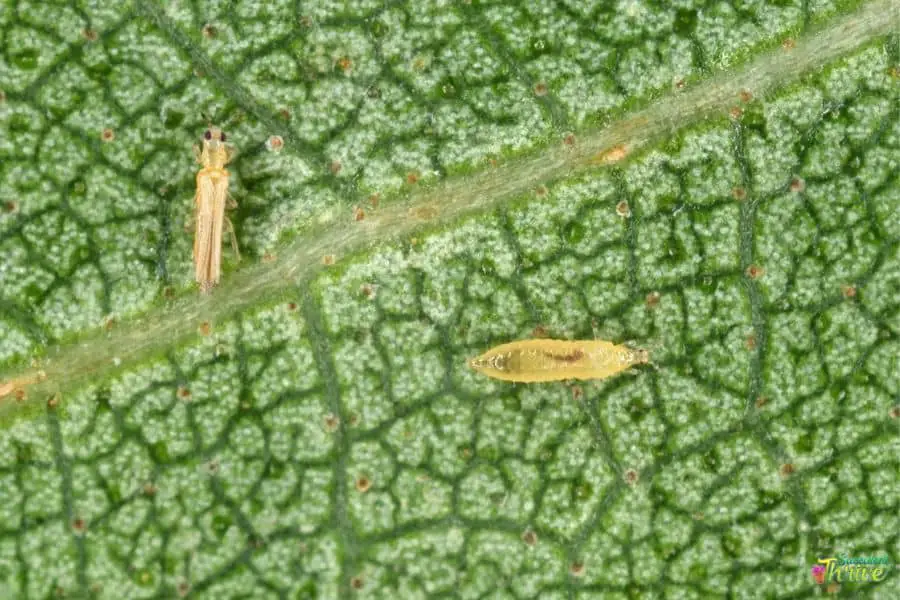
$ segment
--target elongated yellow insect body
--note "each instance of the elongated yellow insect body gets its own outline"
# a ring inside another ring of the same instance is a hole
[[[195,235],[193,253],[196,280],[199,284],[202,293],[207,293],[219,282],[221,271],[221,248],[223,232],[226,224],[230,232],[233,249],[239,257],[233,226],[224,214],[226,206],[232,207],[236,206],[228,195],[229,173],[224,167],[232,158],[234,151],[232,147],[225,144],[225,134],[217,127],[211,127],[205,132],[202,147],[194,146],[194,152],[197,160],[202,166],[196,177],[195,214]]]
[[[649,363],[649,352],[602,340],[566,340],[530,339],[517,341],[497,346],[469,361],[470,367],[488,376],[506,381],[532,383],[576,379],[582,380],[606,378],[623,371],[636,364]]]

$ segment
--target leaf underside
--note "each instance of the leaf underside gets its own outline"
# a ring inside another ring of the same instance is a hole
[[[352,2],[158,3],[3,4],[0,17],[0,387],[0,598],[338,597],[421,598],[807,597],[825,590],[881,598],[900,597],[900,578],[891,567],[884,581],[814,583],[809,570],[823,556],[886,556],[900,562],[900,301],[900,45],[897,2],[659,3]],[[523,385],[491,380],[468,369],[467,359],[503,342],[538,337],[627,341],[649,350],[653,363],[603,381]],[[229,169],[242,262],[226,251],[222,285],[202,299],[193,287],[190,226],[195,169],[190,147],[206,127],[207,114],[240,150]]]

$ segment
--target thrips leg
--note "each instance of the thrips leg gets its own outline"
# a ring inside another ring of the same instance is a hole
[[[225,164],[230,163],[235,156],[236,156],[237,152],[235,147],[229,144],[224,145],[226,157]]]
[[[231,243],[234,253],[236,254],[237,260],[240,260],[240,254],[238,248],[237,240],[234,228],[232,223],[228,217],[223,217],[228,230],[230,235]]]

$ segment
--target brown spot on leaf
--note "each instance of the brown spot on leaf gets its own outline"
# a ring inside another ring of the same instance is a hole
[[[330,266],[335,264],[335,256],[331,254],[327,254],[322,257],[322,264],[325,266]]]
[[[796,43],[794,39],[792,38],[786,38],[782,41],[781,45],[783,49],[788,50],[794,49],[796,47]]]
[[[800,193],[805,191],[805,179],[798,177],[793,177],[789,185],[790,191],[794,193]]]
[[[71,525],[74,533],[77,535],[83,535],[87,528],[87,524],[85,520],[80,517],[75,517],[72,521]]]
[[[324,418],[324,427],[326,432],[331,433],[335,432],[338,428],[340,423],[340,419],[335,415],[329,412]]]
[[[535,195],[540,198],[547,196],[548,192],[548,188],[544,185],[539,185],[535,190]]]
[[[202,33],[204,37],[208,39],[212,39],[216,37],[218,33],[218,29],[211,24],[205,24],[202,29]]]
[[[357,206],[353,210],[353,217],[354,221],[361,221],[365,219],[365,211],[361,207]]]
[[[611,164],[622,160],[628,155],[629,151],[625,144],[619,144],[599,153],[590,161],[596,164]]]
[[[97,41],[99,37],[98,32],[91,28],[84,28],[81,32],[83,38],[88,41],[91,42]]]
[[[892,419],[896,419],[900,418],[900,405],[899,405],[892,407],[889,413],[889,414]]]
[[[857,294],[857,288],[853,285],[848,285],[844,284],[846,285],[841,285],[841,293],[845,298],[850,299],[855,298]]]
[[[537,543],[537,537],[536,533],[530,530],[525,530],[522,534],[521,538],[523,542],[529,546],[534,547]]]
[[[735,106],[729,109],[729,115],[733,120],[737,120],[741,119],[743,115],[743,110],[739,107]]]
[[[374,299],[376,295],[376,289],[374,285],[369,283],[365,283],[360,286],[360,293],[368,299]]]
[[[357,491],[361,493],[365,493],[371,488],[372,482],[368,477],[364,476],[360,476],[356,478],[355,486]]]
[[[578,401],[583,397],[583,388],[578,385],[573,385],[571,389],[573,400]]]
[[[280,152],[284,146],[284,142],[282,137],[278,135],[272,135],[267,139],[266,146],[269,151],[276,152]]]
[[[547,96],[548,90],[548,86],[543,82],[539,82],[534,85],[533,90],[535,95],[539,97]]]
[[[567,146],[574,146],[576,142],[576,137],[573,133],[569,133],[565,135],[563,139],[563,143]]]
[[[585,564],[581,561],[576,561],[571,563],[569,569],[570,574],[575,577],[583,577],[585,573]]]
[[[298,304],[295,302],[288,302],[286,306],[287,310],[291,312],[295,312],[298,308]]]
[[[187,387],[183,386],[179,386],[176,393],[178,398],[182,400],[186,401],[190,399],[192,395],[190,391]]]
[[[629,203],[625,200],[620,200],[616,205],[616,211],[617,215],[623,218],[627,218],[631,216],[631,211]]]
[[[205,336],[209,336],[212,329],[211,324],[207,320],[199,324],[199,331],[200,335]]]
[[[350,583],[351,587],[355,590],[359,590],[363,588],[364,584],[363,578],[360,576],[356,576],[350,579]]]
[[[748,90],[743,90],[739,93],[739,97],[742,103],[749,103],[753,98],[753,94]]]
[[[380,197],[379,193],[375,192],[370,195],[368,199],[370,205],[373,210],[377,209]]]
[[[334,160],[330,163],[329,168],[332,173],[333,174],[337,175],[342,170],[342,166],[341,162],[337,160]]]
[[[661,294],[656,291],[650,291],[646,296],[645,300],[645,304],[648,309],[652,309],[656,308],[659,304],[661,300]]]
[[[746,268],[745,273],[747,277],[753,280],[758,279],[764,275],[764,271],[763,267],[756,265],[751,265]]]
[[[635,485],[639,480],[639,472],[633,469],[629,469],[625,471],[623,478],[624,477],[625,482],[629,485]]]
[[[11,200],[4,202],[3,209],[5,213],[13,213],[17,211],[19,207],[18,202]]]
[[[757,409],[761,409],[767,404],[769,400],[766,396],[758,396],[755,402],[755,406]]]
[[[57,392],[52,396],[48,399],[47,403],[48,409],[53,410],[57,408],[59,404],[61,399],[61,395]]]
[[[747,196],[746,190],[742,187],[734,187],[732,190],[732,196],[736,201],[741,202],[745,200]]]
[[[755,333],[751,333],[746,336],[745,341],[745,346],[747,350],[752,350],[756,349],[757,345],[757,339]]]
[[[104,128],[101,133],[101,140],[107,143],[111,142],[115,139],[115,135],[114,131],[110,128]]]
[[[786,463],[780,466],[779,472],[782,478],[786,478],[792,475],[796,471],[795,466],[791,463]]]
[[[348,57],[342,57],[337,60],[337,65],[345,74],[349,74],[351,72],[353,65],[352,60]]]
[[[414,172],[409,172],[406,177],[406,180],[407,184],[412,185],[416,184],[419,180],[419,179],[418,175]]]

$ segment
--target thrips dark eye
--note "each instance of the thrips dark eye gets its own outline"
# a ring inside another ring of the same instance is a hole
[[[206,130],[204,134],[204,138],[207,140],[211,140],[212,136],[211,132],[210,130]]]
[[[220,135],[220,140],[221,142],[225,142],[226,140],[226,136],[224,132],[221,132]]]

